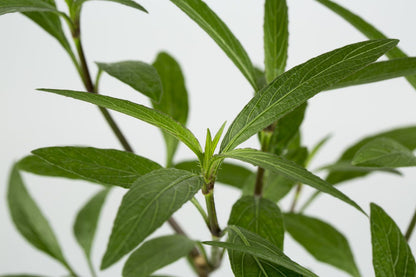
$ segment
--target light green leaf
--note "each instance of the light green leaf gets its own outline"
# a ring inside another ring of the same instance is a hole
[[[265,0],[264,19],[264,40],[265,66],[266,78],[268,83],[272,81],[276,77],[284,72],[287,60],[288,42],[289,33],[288,32],[288,9],[286,0]]]
[[[125,277],[147,276],[155,271],[174,262],[182,257],[187,255],[194,247],[194,242],[186,237],[181,235],[169,235],[167,236],[159,237],[145,242],[136,250],[130,255],[123,268],[122,276]]]
[[[400,230],[396,224],[382,208],[373,203],[370,204],[371,210],[370,218],[373,254],[373,264],[376,277],[414,277],[416,274],[416,264],[410,248]]]
[[[84,251],[88,260],[91,258],[91,250],[97,226],[102,207],[109,192],[109,189],[104,189],[99,192],[92,197],[82,208],[78,213],[73,227],[73,231],[77,241]]]
[[[269,170],[282,174],[288,178],[292,179],[301,183],[308,185],[333,196],[353,206],[365,214],[365,212],[352,200],[347,196],[325,181],[305,169],[294,162],[273,154],[247,148],[248,149],[238,149],[225,153],[221,154],[221,157],[237,159],[263,168]]]
[[[285,227],[291,236],[319,261],[332,265],[348,273],[352,276],[357,277],[361,276],[354,260],[354,258],[347,239],[340,232],[330,225],[318,219],[299,214],[289,213],[284,214]]]
[[[306,277],[310,276],[315,277],[318,276],[293,261],[282,252],[282,250],[269,241],[256,234],[237,226],[232,225],[227,228],[230,239],[231,242],[223,242],[217,241],[203,242],[204,244],[216,246],[224,248],[228,250],[238,251],[255,257],[258,262],[263,261],[272,266],[279,266],[299,274]],[[284,272],[277,272],[282,274],[276,276],[294,276],[292,272],[290,275],[285,275]],[[267,276],[264,271],[263,273],[266,277]]]
[[[16,166],[14,166],[10,174],[7,195],[8,204],[11,217],[17,229],[20,233],[28,242],[41,251],[47,254],[61,263],[64,267],[69,268],[69,266],[63,255],[62,251],[54,233],[46,219],[33,199],[28,192],[24,184],[21,176]]]
[[[129,188],[134,181],[139,177],[152,171],[161,168],[159,164],[140,156],[127,152],[111,149],[102,149],[87,147],[50,147],[38,149],[31,152],[41,158],[56,167],[77,176],[81,179],[109,186],[119,186]]]
[[[6,275],[0,275],[0,277],[45,277],[43,276],[38,275],[24,274],[8,274]]]
[[[53,165],[52,164],[37,156],[33,155],[29,155],[22,159],[17,163],[18,169],[24,171],[43,176],[58,177],[73,179],[84,179],[79,176],[75,174],[69,172]]]
[[[308,155],[308,156],[305,161],[305,165],[309,165],[309,163],[313,160],[316,155],[329,140],[331,137],[331,135],[327,135],[315,144],[310,151],[310,152]]]
[[[329,0],[316,0],[331,10],[339,15],[367,37],[370,39],[383,39],[387,38],[383,33],[367,22],[362,18],[341,6]],[[399,47],[395,47],[390,51],[386,53],[386,56],[391,59],[402,58],[408,57]],[[406,77],[409,83],[416,89],[416,75],[412,75]]]
[[[241,44],[222,20],[201,0],[171,0],[171,2],[177,6],[202,28],[218,45],[233,62],[238,68],[250,83],[256,92],[258,90],[254,68],[250,59]]]
[[[113,2],[117,3],[134,8],[142,11],[147,13],[148,12],[144,7],[132,0],[101,0],[104,1]],[[74,4],[78,7],[77,8],[81,7],[82,4],[86,2],[95,1],[93,0],[74,0]]]
[[[101,269],[107,268],[131,251],[149,235],[164,223],[176,211],[186,202],[192,198],[197,191],[201,188],[203,181],[201,177],[190,172],[171,168],[153,171],[137,179],[128,192],[124,196],[116,217],[105,255],[102,260]]]
[[[416,166],[416,158],[412,152],[412,151],[407,148],[398,142],[392,139],[388,138],[381,137],[373,140],[367,143],[356,152],[352,161],[353,165],[361,166],[378,167],[393,167],[391,168],[399,167]]]
[[[57,10],[55,6],[51,4],[50,3],[49,1],[37,0],[4,0],[0,1],[0,15],[17,12],[45,12],[62,13]]]
[[[278,77],[264,89],[257,93],[238,115],[229,128],[222,142],[221,148],[221,152],[229,151],[252,136],[308,100],[319,92],[332,86],[349,75],[373,62],[387,51],[397,44],[398,40],[376,40],[357,43],[346,46],[321,55],[291,69]]]
[[[101,95],[76,91],[47,89],[39,89],[42,91],[49,92],[69,97],[94,104],[99,106],[117,111],[139,119],[162,129],[168,133],[174,136],[190,148],[198,157],[202,157],[202,152],[200,144],[191,131],[178,122],[173,119],[169,116],[161,112],[129,101]]]
[[[186,125],[189,107],[188,106],[188,95],[183,74],[180,66],[174,58],[167,53],[162,52],[158,54],[153,66],[156,69],[162,83],[163,93],[159,103],[153,101],[152,104],[154,108],[163,112],[169,115],[174,119],[184,125]],[[165,132],[162,132],[164,137],[167,149],[167,166],[171,164],[178,145],[178,140]]]

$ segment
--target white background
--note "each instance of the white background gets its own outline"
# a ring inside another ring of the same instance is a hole
[[[62,276],[66,272],[61,266],[29,245],[16,231],[8,214],[5,194],[8,174],[11,164],[37,148],[55,145],[85,145],[106,148],[121,148],[95,106],[34,90],[40,87],[82,89],[82,85],[69,59],[58,43],[37,26],[19,14],[0,16],[0,88],[2,97],[0,103],[0,273],[36,273],[51,276]],[[83,41],[91,69],[95,73],[94,61],[107,62],[131,59],[152,62],[158,51],[166,50],[179,60],[185,74],[191,103],[189,127],[200,140],[204,140],[206,128],[216,131],[225,120],[229,124],[253,94],[249,84],[217,45],[194,23],[168,0],[141,0],[141,4],[149,10],[149,14],[112,3],[96,2],[86,4],[82,15]],[[416,116],[416,92],[403,78],[380,83],[322,93],[311,100],[303,126],[304,144],[310,146],[328,134],[334,135],[312,165],[312,169],[336,159],[343,149],[363,136],[391,128],[414,124]],[[313,0],[289,0],[290,40],[288,68],[324,52],[365,38],[344,21]],[[72,224],[77,210],[100,187],[85,182],[25,175],[27,186],[54,229],[69,261],[81,276],[89,276],[84,258],[72,235]],[[370,201],[382,205],[404,231],[416,204],[416,174],[414,168],[404,170],[404,178],[379,173],[338,187],[368,211]],[[416,55],[416,38],[414,34],[416,2],[409,0],[394,1],[386,0],[353,0],[342,3],[375,25],[390,37],[401,39],[400,46],[410,55]],[[373,276],[369,226],[367,218],[349,206],[329,196],[322,196],[309,209],[307,213],[331,222],[348,237],[357,262],[363,276]],[[230,0],[226,1],[210,0],[208,3],[228,25],[244,46],[255,65],[263,64],[263,42],[262,31],[263,1]],[[113,114],[138,154],[164,163],[164,145],[158,129],[117,113]],[[93,251],[94,264],[98,265],[106,246],[113,219],[124,190],[118,189],[110,195],[104,209]],[[288,255],[321,276],[348,276],[339,271],[316,261],[287,235],[285,249]],[[174,215],[194,239],[209,239],[209,235],[195,210],[188,204]],[[101,92],[148,105],[147,99],[120,82],[105,75],[102,81]],[[237,190],[217,185],[216,196],[221,226],[225,225],[232,205],[239,197]],[[160,271],[178,276],[193,276],[182,260]],[[120,262],[98,276],[119,276],[124,263]],[[192,153],[181,145],[176,161],[192,157]],[[225,258],[224,267],[212,276],[233,276]],[[163,226],[154,235],[171,233],[169,226]],[[287,209],[292,199],[290,194],[281,204],[282,209]],[[409,244],[416,252],[416,234]],[[244,146],[257,146],[256,140],[251,139]],[[66,9],[61,0],[58,7]]]

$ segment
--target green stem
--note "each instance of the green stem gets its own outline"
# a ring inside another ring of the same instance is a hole
[[[207,194],[204,194],[205,198],[208,215],[209,228],[212,235],[216,237],[221,237],[222,233],[221,229],[219,226],[216,210],[215,206],[214,193],[213,189],[210,189]]]
[[[97,277],[97,274],[96,273],[90,257],[87,257],[87,261],[90,272],[92,277]]]
[[[415,228],[416,224],[416,209],[415,211],[412,218],[410,223],[409,224],[408,228],[405,234],[405,237],[407,241],[409,241],[412,234]]]
[[[315,197],[316,199],[318,195],[319,197],[320,191],[317,191],[309,197],[300,209],[299,212],[299,213],[303,213],[315,199]]]
[[[262,197],[263,188],[264,174],[265,170],[263,168],[259,167],[258,168],[256,178],[255,188],[254,191],[254,195],[260,198]]]
[[[294,212],[298,201],[302,190],[302,184],[298,184],[296,188],[296,189],[293,201],[290,208],[290,212]]]
[[[210,225],[209,221],[208,216],[203,208],[195,197],[194,196],[191,200],[191,202],[196,208],[200,214],[203,218],[208,227],[210,227]]]

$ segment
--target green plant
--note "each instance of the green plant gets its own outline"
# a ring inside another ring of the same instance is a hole
[[[388,39],[363,21],[329,1],[319,1],[343,16],[373,40],[352,44],[317,57],[286,72],[285,67],[287,52],[287,9],[285,1],[266,1],[265,26],[265,73],[254,68],[245,51],[221,20],[200,0],[170,0],[202,27],[219,45],[248,80],[256,94],[231,124],[221,140],[224,124],[214,136],[208,128],[204,146],[184,125],[187,120],[187,94],[179,65],[169,54],[161,53],[152,65],[134,61],[107,64],[97,63],[99,70],[95,83],[90,75],[81,41],[79,20],[83,1],[68,1],[69,15],[61,14],[70,27],[76,52],[72,51],[59,22],[54,6],[42,1],[7,0],[0,3],[0,14],[17,11],[25,13],[56,38],[68,52],[88,92],[42,89],[44,91],[70,97],[98,105],[101,111],[126,151],[79,147],[51,147],[34,150],[32,154],[17,162],[10,175],[8,198],[11,214],[17,228],[28,241],[63,264],[71,275],[77,275],[65,258],[49,225],[26,190],[20,175],[20,170],[42,175],[85,180],[103,185],[104,189],[94,196],[78,214],[74,229],[77,240],[84,250],[93,276],[95,271],[90,259],[92,242],[101,208],[111,187],[118,186],[128,189],[120,206],[101,268],[107,268],[140,245],[129,257],[123,269],[123,276],[145,276],[185,255],[199,276],[206,276],[219,266],[224,253],[221,249],[227,249],[235,276],[317,276],[282,254],[284,231],[286,231],[318,259],[356,276],[360,276],[348,243],[341,233],[323,221],[300,213],[296,203],[303,186],[308,185],[337,198],[364,212],[356,203],[332,185],[380,170],[397,173],[396,167],[414,166],[415,127],[400,128],[372,136],[360,141],[345,151],[339,161],[324,168],[330,172],[324,180],[304,169],[325,141],[309,151],[302,144],[299,130],[306,108],[306,101],[321,91],[402,76],[406,76],[411,84],[416,70],[414,58],[408,58],[396,47],[397,41]],[[415,276],[415,262],[405,239],[410,237],[414,220],[404,237],[391,219],[376,205],[372,203],[370,218],[376,276]],[[130,153],[132,148],[106,109],[113,109],[161,128],[168,148],[165,168],[146,158]],[[187,201],[192,202],[200,213],[212,235],[212,241],[202,243],[188,239],[171,215]],[[98,94],[98,84],[103,71],[127,84],[152,99],[153,108]],[[238,187],[245,195],[234,204],[227,228],[219,226],[214,197],[216,182]],[[178,141],[183,142],[195,155],[195,160],[176,163],[173,159]],[[156,238],[142,242],[166,220],[178,234]],[[296,191],[292,211],[282,213],[276,203],[292,189]],[[257,133],[260,141],[262,151],[251,149],[237,149],[238,145]],[[260,167],[255,172],[236,164],[229,163],[224,159],[235,159]],[[206,202],[206,210],[193,196],[201,190]],[[124,0],[119,2],[143,10],[138,4]],[[385,53],[392,61],[374,62]],[[212,245],[210,256],[206,254],[206,245]]]

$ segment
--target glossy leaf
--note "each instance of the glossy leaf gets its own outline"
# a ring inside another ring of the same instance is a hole
[[[69,172],[53,165],[52,164],[37,156],[33,155],[29,155],[20,160],[17,164],[19,170],[21,170],[35,174],[43,176],[58,177],[73,179],[84,179],[79,176],[75,174]]]
[[[72,147],[54,147],[42,148],[32,151],[33,154],[41,158],[59,169],[64,170],[85,180],[109,186],[119,186],[129,188],[134,181],[139,177],[152,171],[161,168],[159,164],[140,156],[128,152],[111,149],[102,149],[87,147]]]
[[[181,235],[170,235],[168,236],[158,237],[154,239],[147,241],[131,254],[124,266],[122,276],[126,277],[147,276],[157,270],[174,262],[182,257],[186,256],[194,247],[194,242],[186,237]]]
[[[329,0],[316,0],[331,10],[339,15],[343,18],[358,30],[370,39],[383,39],[388,38],[384,34],[362,18],[341,6]],[[390,51],[386,53],[386,56],[391,59],[402,58],[408,57],[399,47],[395,47]],[[412,75],[406,77],[409,83],[416,89],[416,75]]]
[[[0,2],[0,15],[17,12],[47,12],[60,13],[53,4],[52,6],[49,1],[33,0],[3,0],[1,1]]]
[[[263,168],[269,170],[276,172],[301,183],[308,185],[333,196],[351,205],[360,211],[365,213],[356,203],[347,196],[325,181],[305,169],[294,162],[276,155],[252,149],[247,148],[245,149],[237,149],[220,155],[225,158],[231,158],[240,160]]]
[[[137,91],[147,96],[154,101],[159,102],[162,94],[162,86],[160,78],[156,69],[152,66],[143,62],[139,61],[120,61],[122,62],[108,63],[97,63],[98,67],[105,72],[131,87]]]
[[[222,142],[221,148],[221,152],[225,152],[231,150],[250,137],[265,128],[321,91],[326,89],[332,86],[349,75],[373,62],[397,44],[398,40],[375,40],[357,43],[346,46],[321,55],[291,69],[278,77],[265,88],[256,94],[238,115],[229,128]]]
[[[81,209],[78,213],[73,227],[73,231],[77,241],[84,251],[88,259],[92,258],[91,257],[91,250],[94,238],[96,231],[99,218],[102,208],[109,191],[109,189],[104,189],[99,192],[92,197]]]
[[[201,0],[171,0],[171,2],[177,6],[202,28],[218,45],[238,68],[250,83],[256,92],[258,90],[255,72],[251,61],[241,44],[222,20]]]
[[[101,269],[107,268],[131,251],[149,235],[163,224],[176,211],[186,202],[191,199],[194,195],[201,187],[203,181],[201,177],[190,172],[171,168],[153,171],[137,179],[128,192],[124,196],[116,217],[105,255],[102,260]]]
[[[370,218],[373,255],[373,264],[376,277],[412,277],[416,275],[416,264],[410,248],[400,230],[396,224],[382,208],[373,203],[371,205],[371,213]]]
[[[57,94],[88,102],[99,106],[117,111],[139,119],[162,129],[168,133],[174,136],[190,148],[197,156],[201,156],[201,147],[198,141],[192,133],[192,132],[169,116],[161,112],[129,101],[101,95],[75,91],[46,89],[40,89],[40,90]]]
[[[310,277],[315,277],[318,276],[293,261],[282,252],[282,250],[269,241],[256,234],[237,226],[232,225],[227,228],[230,239],[230,242],[223,242],[217,241],[203,242],[206,244],[225,248],[229,251],[231,250],[240,252],[255,257],[258,262],[263,261],[272,266],[279,266],[293,272],[300,274],[300,276]],[[280,276],[286,276],[283,272]],[[297,276],[292,274],[287,276]]]
[[[284,220],[286,229],[293,238],[318,260],[336,267],[348,273],[352,276],[357,277],[361,276],[354,260],[354,258],[347,239],[340,232],[330,225],[321,220],[303,215],[299,214],[289,213],[284,215]]]
[[[289,35],[288,30],[288,9],[286,0],[265,0],[264,19],[264,38],[265,68],[267,82],[271,82],[276,77],[284,72],[287,60],[288,44],[288,39]]]
[[[184,125],[186,125],[189,107],[188,106],[188,95],[183,74],[180,66],[174,58],[165,52],[158,53],[158,55],[153,65],[161,79],[163,93],[159,103],[153,101],[152,104],[154,108],[163,112],[169,115],[174,119]],[[167,165],[171,164],[178,145],[178,140],[165,132],[162,132],[163,134],[167,149]]]

